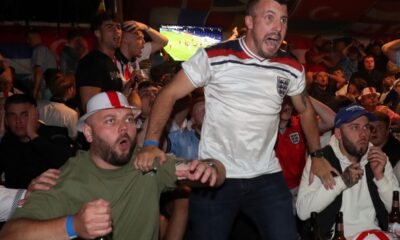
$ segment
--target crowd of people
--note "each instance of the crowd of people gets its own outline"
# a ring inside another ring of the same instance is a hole
[[[91,239],[111,234],[114,239],[161,239],[165,240],[236,239],[232,233],[234,225],[247,240],[251,234],[242,224],[255,225],[256,239],[306,239],[311,212],[318,212],[323,240],[331,238],[337,212],[342,211],[346,237],[351,239],[365,230],[376,229],[388,232],[388,215],[391,211],[393,191],[399,190],[400,168],[400,39],[389,42],[374,41],[366,46],[354,38],[329,38],[316,35],[302,65],[290,51],[290,43],[285,42],[288,21],[287,0],[250,0],[247,4],[243,29],[235,28],[231,37],[226,41],[198,50],[192,58],[182,63],[174,62],[163,50],[169,40],[145,23],[132,20],[121,22],[110,13],[101,13],[92,21],[91,29],[96,40],[96,47],[89,52],[82,36],[74,31],[68,32],[67,41],[58,62],[53,52],[42,43],[40,33],[35,30],[28,31],[28,42],[33,48],[31,76],[20,89],[15,87],[13,70],[4,58],[0,58],[0,221],[7,221],[0,231],[0,239]],[[238,216],[246,216],[246,223],[236,224]],[[161,52],[163,59],[154,60]]]

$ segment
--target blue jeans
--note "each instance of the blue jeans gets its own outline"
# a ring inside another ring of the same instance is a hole
[[[219,188],[213,189],[196,189],[191,192],[189,210],[190,240],[221,240],[228,239],[235,218],[240,210],[252,220],[257,227],[262,239],[275,240],[297,240],[297,234],[296,225],[292,207],[292,196],[284,180],[282,173],[278,173],[268,174],[249,179],[226,179],[225,183]]]

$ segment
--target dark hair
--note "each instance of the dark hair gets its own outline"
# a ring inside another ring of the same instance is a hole
[[[388,129],[390,125],[390,119],[388,115],[382,112],[378,111],[374,111],[373,114],[377,119],[377,121],[381,121],[384,122],[385,125]]]
[[[69,74],[65,76],[63,74],[59,73],[54,81],[49,85],[48,86],[51,92],[53,97],[59,98],[63,98],[65,95],[68,89],[69,89],[75,85],[75,77],[73,74]]]
[[[67,34],[67,39],[68,41],[72,40],[77,37],[79,37],[82,35],[73,29],[72,29],[68,31]]]
[[[254,14],[255,6],[256,5],[257,5],[260,0],[249,0],[246,6],[245,15],[248,16],[252,15]],[[289,0],[273,0],[275,1],[282,5],[288,5]]]
[[[36,100],[30,95],[26,94],[15,94],[6,98],[5,105],[4,104],[4,109],[7,111],[8,106],[12,104],[20,104],[27,103],[32,105],[37,106]]]
[[[138,91],[140,91],[151,86],[159,88],[160,86],[160,85],[153,81],[143,81],[139,83],[138,87]]]
[[[55,82],[59,74],[60,76],[61,72],[59,69],[55,68],[49,68],[44,72],[43,77],[45,81],[47,87],[49,87],[54,82]]]
[[[108,12],[106,12],[98,15],[92,20],[91,25],[91,31],[95,32],[93,31],[99,30],[102,24],[107,21],[117,21],[115,16]]]
[[[368,84],[366,80],[362,77],[360,75],[354,74],[350,77],[350,79],[348,85],[352,84],[356,87],[359,92],[362,92],[363,89],[368,86]]]
[[[337,95],[339,96],[335,96],[329,107],[336,113],[342,108],[348,106],[354,102],[348,97],[343,95]]]

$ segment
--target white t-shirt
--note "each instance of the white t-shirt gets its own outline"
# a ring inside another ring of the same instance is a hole
[[[263,174],[276,172],[281,170],[279,163],[275,155],[274,149],[277,133],[282,100],[285,95],[293,96],[302,93],[305,87],[305,79],[303,66],[295,60],[282,56],[271,59],[262,59],[250,51],[246,46],[243,39],[221,43],[205,49],[201,49],[189,60],[182,64],[185,73],[195,87],[205,87],[206,111],[199,150],[199,159],[214,158],[220,160],[226,167],[228,178],[253,178]]]

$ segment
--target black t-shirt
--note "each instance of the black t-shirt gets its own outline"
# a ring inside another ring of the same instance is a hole
[[[91,52],[80,61],[76,73],[76,78],[77,88],[85,86],[90,86],[97,87],[101,88],[101,91],[122,91],[122,81],[117,67],[111,58],[98,50],[95,50]]]

